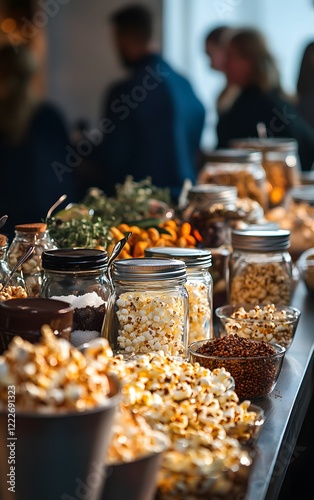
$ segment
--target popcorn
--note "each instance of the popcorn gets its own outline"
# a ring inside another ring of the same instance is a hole
[[[240,336],[248,339],[259,340],[263,340],[272,344],[276,343],[281,345],[286,348],[290,346],[294,335],[296,323],[296,317],[284,309],[277,310],[276,304],[269,304],[262,307],[257,305],[248,311],[241,307],[232,313],[230,319],[227,320],[225,324],[226,333]]]
[[[106,339],[99,339],[99,343],[84,355],[70,344],[67,340],[56,337],[48,325],[43,325],[42,330],[42,336],[38,344],[32,344],[17,336],[13,338],[8,349],[0,359],[0,409],[7,407],[8,385],[14,385],[16,394],[16,408],[20,411],[35,411],[41,413],[73,411],[82,411],[106,404],[110,391],[106,368],[112,352]],[[95,354],[101,351],[100,360],[95,361]]]
[[[188,344],[209,337],[211,332],[211,309],[208,296],[208,290],[207,286],[201,283],[191,282],[187,282],[185,286],[188,292],[189,298],[189,339]]]
[[[120,411],[116,413],[115,420],[113,427],[113,435],[107,453],[106,464],[110,465],[138,460],[148,455],[156,454],[160,453],[170,446],[170,439],[164,434],[155,430],[146,422],[144,418],[121,405]]]
[[[164,295],[141,292],[122,293],[117,301],[117,316],[119,323],[118,335],[117,339],[119,348],[127,353],[135,354],[161,350],[172,355],[179,355],[184,354],[185,348],[183,339],[185,326],[185,315],[184,298],[182,297]]]
[[[13,299],[22,298],[26,298],[27,296],[26,290],[23,287],[19,286],[6,286],[4,290],[2,284],[0,284],[0,301],[3,301]]]

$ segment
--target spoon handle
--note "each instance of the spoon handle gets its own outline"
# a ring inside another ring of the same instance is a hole
[[[21,257],[12,269],[9,275],[3,284],[3,289],[5,289],[8,285],[14,274],[19,267],[28,259],[35,249],[35,248],[34,244],[27,249],[27,250]]]

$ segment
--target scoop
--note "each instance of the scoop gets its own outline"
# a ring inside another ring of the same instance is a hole
[[[8,218],[8,215],[3,215],[0,219],[0,230],[3,227],[6,222]]]
[[[27,250],[21,257],[17,262],[10,272],[9,276],[7,278],[3,284],[3,290],[7,287],[14,274],[19,267],[26,261],[33,252],[35,250],[35,246],[33,245],[27,249]]]
[[[66,193],[65,195],[64,193],[49,209],[46,216],[46,220],[48,220],[51,216],[53,212],[67,197]]]
[[[111,283],[112,285],[111,268],[114,261],[118,256],[121,252],[128,240],[132,234],[132,232],[128,232],[125,237],[120,240],[115,244],[110,256],[108,260],[108,275]]]

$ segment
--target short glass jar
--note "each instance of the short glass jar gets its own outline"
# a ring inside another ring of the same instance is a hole
[[[6,259],[9,267],[11,270],[20,258],[32,244],[35,246],[35,250],[31,255],[22,265],[16,273],[24,280],[28,297],[39,297],[41,293],[41,289],[43,276],[42,261],[42,255],[43,251],[57,248],[53,240],[51,239],[45,223],[33,223],[31,224],[21,224],[15,226],[15,235],[8,249]]]
[[[91,249],[58,249],[44,252],[42,258],[44,273],[42,288],[42,297],[62,300],[70,303],[74,309],[73,330],[71,336],[71,343],[76,347],[82,344],[100,336],[103,320],[106,312],[107,302],[111,293],[111,286],[107,277],[108,256],[106,251]]]
[[[0,234],[0,283],[2,283],[8,278],[10,271],[9,267],[6,261],[6,257],[8,248],[8,238],[4,235]]]
[[[290,305],[293,287],[292,272],[292,259],[288,250],[290,246],[290,231],[280,229],[272,231],[245,230],[241,231],[236,230],[232,231],[232,252],[229,261],[228,284],[228,304],[259,304]]]
[[[188,295],[185,285],[186,281],[186,266],[183,261],[172,259],[136,258],[116,260],[113,264],[112,273],[114,292],[108,301],[108,309],[104,321],[102,335],[107,338],[112,349],[115,354],[131,355],[163,350],[167,354],[184,357],[187,355],[188,317],[189,312]]]
[[[278,138],[271,137],[267,138],[255,138],[239,139],[231,141],[230,147],[259,151],[263,154],[263,167],[265,171],[268,185],[268,202],[269,208],[280,206],[285,204],[287,194],[292,187],[300,184],[301,166],[298,150],[298,142],[293,138]]]
[[[193,342],[200,340],[213,338],[213,281],[209,269],[212,264],[212,259],[211,252],[207,250],[187,248],[159,247],[153,247],[145,249],[145,257],[178,259],[184,261],[186,266],[187,279],[185,285],[188,292],[189,300],[189,329],[187,342],[189,346]]]
[[[249,198],[255,200],[262,206],[265,211],[268,207],[268,200],[266,182],[266,174],[262,164],[262,153],[258,151],[253,151],[229,148],[231,149],[219,149],[206,154],[205,157],[205,163],[197,178],[197,184],[211,184],[236,186],[239,198]]]

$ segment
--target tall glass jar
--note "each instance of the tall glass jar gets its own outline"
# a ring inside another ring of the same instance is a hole
[[[211,184],[236,186],[239,198],[249,198],[255,200],[262,206],[265,211],[268,207],[268,199],[266,185],[266,174],[262,164],[262,153],[258,151],[254,151],[235,149],[219,149],[206,154],[205,163],[197,178],[197,184]]]
[[[186,265],[187,280],[185,286],[188,292],[189,300],[189,320],[188,345],[195,341],[213,338],[213,281],[209,269],[212,264],[212,259],[211,252],[207,250],[187,248],[157,247],[152,247],[145,250],[145,257],[178,259],[184,261]]]
[[[71,342],[75,347],[100,336],[103,320],[106,312],[107,304],[111,291],[111,286],[106,275],[108,260],[107,252],[93,249],[59,249],[43,252],[42,263],[44,271],[44,277],[42,287],[42,297],[62,300],[71,304],[74,309],[73,330],[71,336]]]
[[[290,246],[290,231],[282,230],[267,231],[249,230],[240,231],[234,230],[232,234],[232,244],[233,250],[229,260],[228,289],[228,303],[233,304],[261,304],[290,305],[293,287],[292,272],[292,259],[288,250]]]
[[[113,263],[112,276],[114,287],[114,292],[109,301],[107,313],[104,320],[102,335],[107,338],[115,354],[131,355],[163,350],[166,354],[187,357],[188,318],[189,310],[187,291],[185,287],[186,279],[186,266],[182,260],[146,258],[135,258],[118,260]]]
[[[45,223],[33,223],[31,224],[21,224],[15,226],[15,235],[8,249],[6,258],[9,268],[12,269],[19,259],[31,245],[35,245],[35,249],[31,256],[24,262],[18,271],[19,276],[24,280],[28,297],[39,297],[41,293],[41,289],[43,276],[42,261],[42,255],[43,251],[57,248],[53,240],[51,239]]]
[[[290,188],[300,184],[301,166],[298,151],[298,142],[292,138],[273,138],[257,138],[239,139],[231,141],[230,146],[236,148],[261,151],[263,156],[263,165],[266,175],[268,186],[268,202],[269,208],[284,205]]]

